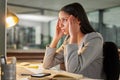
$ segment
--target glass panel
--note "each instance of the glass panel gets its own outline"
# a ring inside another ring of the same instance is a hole
[[[97,31],[98,31],[99,16],[98,17],[99,13],[98,11],[93,11],[95,12],[91,12],[87,13],[88,18],[93,28]]]
[[[119,48],[120,46],[120,36],[119,31],[120,33],[120,14],[119,16],[120,12],[120,7],[114,7],[116,8],[111,8],[104,11],[103,15],[103,19],[104,27],[103,25],[104,29],[104,37],[105,41],[110,41],[115,42],[118,46]]]
[[[12,49],[44,49],[46,46],[46,44],[49,44],[49,37],[48,32],[49,32],[46,28],[48,28],[48,25],[44,25],[41,27],[45,27],[43,28],[40,27],[42,26],[21,26],[20,25],[7,29],[7,48]],[[41,32],[42,30],[43,32],[43,33]]]

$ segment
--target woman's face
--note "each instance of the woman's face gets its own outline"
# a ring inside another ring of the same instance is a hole
[[[59,18],[61,31],[65,34],[69,34],[68,19],[70,15],[63,11],[60,11],[59,14]]]

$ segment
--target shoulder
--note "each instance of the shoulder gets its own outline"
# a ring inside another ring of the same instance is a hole
[[[85,41],[95,40],[99,40],[103,42],[103,38],[101,34],[97,32],[92,32],[85,35]]]
[[[102,39],[103,38],[101,34],[97,32],[93,32],[86,34],[86,35],[88,39],[90,39],[94,38],[98,38]]]

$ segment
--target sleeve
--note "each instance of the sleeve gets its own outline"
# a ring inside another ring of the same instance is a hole
[[[64,62],[64,46],[68,43],[69,39],[69,35],[67,35],[62,45],[56,50],[56,48],[51,48],[48,46],[47,45],[46,50],[43,62],[43,67],[46,68],[50,68],[56,65]]]
[[[78,73],[85,68],[91,63],[93,62],[93,59],[94,61],[99,54],[100,56],[102,49],[101,51],[102,47],[102,40],[99,38],[94,38],[96,39],[92,39],[86,42],[85,41],[84,47],[82,47],[83,50],[79,55],[78,50],[78,45],[76,44],[70,44],[66,45],[66,49],[64,50],[66,50],[66,54],[64,54],[65,60],[66,69],[68,72],[77,73]]]
[[[43,67],[47,69],[52,67],[56,65],[64,62],[63,50],[63,46],[62,44],[60,48],[56,50],[56,48],[54,48],[46,47],[46,50],[43,62]]]

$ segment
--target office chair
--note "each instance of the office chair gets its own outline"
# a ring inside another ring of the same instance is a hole
[[[118,80],[119,79],[120,69],[120,63],[119,58],[118,49],[116,44],[112,42],[104,42],[103,47],[103,54],[104,58],[103,63],[103,69],[106,76],[106,80]]]

